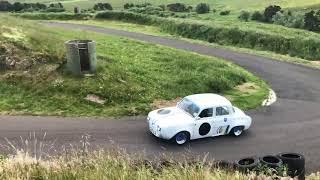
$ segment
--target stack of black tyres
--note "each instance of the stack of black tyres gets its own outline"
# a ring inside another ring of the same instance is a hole
[[[298,179],[299,180],[304,180],[305,178],[305,159],[303,155],[296,153],[281,153],[277,155],[283,162],[283,164],[287,166],[288,170],[287,174],[292,177],[297,177]]]
[[[235,162],[235,165],[238,170],[245,173],[252,171],[261,164],[266,166],[270,168],[276,169],[284,165],[287,167],[287,175],[292,177],[292,178],[296,177],[300,180],[304,180],[305,178],[305,159],[303,155],[295,153],[280,153],[277,155],[267,155],[259,158],[257,157],[249,157],[241,159]]]

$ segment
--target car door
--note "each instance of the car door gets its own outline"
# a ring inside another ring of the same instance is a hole
[[[205,137],[212,136],[212,125],[214,117],[214,112],[213,108],[208,108],[203,110],[202,110],[200,114],[198,116],[195,121],[195,125],[193,131],[193,135],[194,135],[192,139],[204,138]]]
[[[213,125],[212,136],[218,136],[222,135],[227,134],[229,126],[230,123],[232,119],[231,118],[231,113],[230,108],[229,108],[225,106],[220,106],[222,107],[216,107],[215,110],[215,116],[213,121]]]

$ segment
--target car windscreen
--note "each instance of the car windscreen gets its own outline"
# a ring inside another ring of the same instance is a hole
[[[186,98],[184,98],[178,105],[179,108],[183,110],[189,114],[194,117],[194,115],[199,113],[200,109],[197,105],[188,99]]]

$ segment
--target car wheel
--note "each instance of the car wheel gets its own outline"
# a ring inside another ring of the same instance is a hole
[[[238,127],[234,127],[231,131],[231,134],[237,137],[241,135],[243,132],[243,130],[244,128],[240,126],[236,126]]]
[[[185,132],[181,132],[177,134],[174,138],[174,142],[179,145],[182,145],[188,142],[189,140],[189,135]]]

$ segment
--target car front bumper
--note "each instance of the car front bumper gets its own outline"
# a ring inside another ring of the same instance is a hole
[[[159,138],[160,138],[161,133],[162,132],[158,130],[158,127],[155,122],[157,120],[154,120],[148,117],[148,119],[149,131],[155,136]]]

